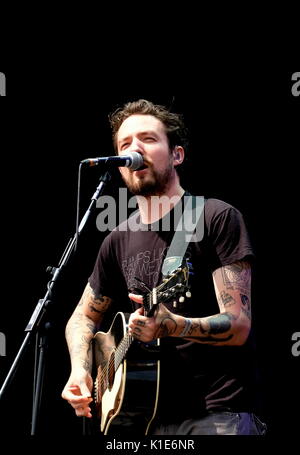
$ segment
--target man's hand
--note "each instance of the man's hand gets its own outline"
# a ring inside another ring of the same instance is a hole
[[[138,341],[149,342],[159,338],[174,335],[177,329],[177,322],[178,316],[170,312],[163,304],[159,304],[153,316],[149,317],[144,316],[144,312],[143,308],[140,308],[130,315],[129,322],[129,334],[140,340]],[[139,304],[143,304],[143,296],[129,293],[129,298]]]
[[[72,374],[63,390],[62,394],[62,398],[68,401],[69,403],[74,409],[77,416],[92,418],[91,409],[89,405],[93,400],[91,396],[92,389],[93,385],[93,381],[91,375],[87,371],[83,370]]]

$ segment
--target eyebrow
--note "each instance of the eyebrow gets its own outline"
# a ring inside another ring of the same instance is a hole
[[[149,134],[151,135],[155,135],[156,138],[157,136],[157,135],[156,131],[152,130],[145,130],[147,131],[142,131],[137,133],[137,136],[145,136]],[[129,135],[125,137],[120,139],[119,141],[118,139],[118,144],[119,144],[129,139],[132,135]]]

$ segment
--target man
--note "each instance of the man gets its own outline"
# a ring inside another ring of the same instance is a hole
[[[162,371],[159,409],[151,430],[152,434],[260,434],[266,429],[253,413],[253,379],[251,321],[251,266],[253,254],[244,222],[240,212],[227,203],[214,199],[206,199],[204,209],[204,236],[201,241],[190,243],[187,254],[188,259],[193,268],[191,280],[192,298],[175,305],[171,302],[160,303],[153,316],[145,317],[141,292],[132,292],[142,280],[151,290],[160,283],[162,263],[173,237],[174,227],[168,232],[155,228],[167,215],[171,218],[175,208],[186,194],[181,186],[177,169],[185,160],[186,130],[180,116],[146,100],[139,100],[126,105],[111,116],[114,146],[119,155],[135,152],[141,153],[145,165],[138,170],[122,167],[120,173],[130,192],[136,195],[139,209],[139,219],[142,229],[132,233],[128,222],[127,229],[116,229],[106,237],[100,249],[96,264],[80,301],[66,327],[66,337],[70,352],[72,372],[62,394],[75,410],[77,416],[92,417],[90,404],[93,384],[91,373],[91,341],[108,309],[117,311],[117,302],[124,302],[122,312],[127,310],[125,293],[136,306],[129,319],[129,334],[141,342],[148,343],[160,338]],[[155,197],[172,203],[153,204]]]

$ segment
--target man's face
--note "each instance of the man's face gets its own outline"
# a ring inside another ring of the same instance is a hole
[[[163,194],[170,184],[175,175],[172,155],[170,151],[168,140],[163,123],[156,118],[150,115],[132,115],[123,122],[117,134],[117,147],[119,155],[125,155],[131,152],[139,152],[143,157],[146,168],[141,170],[134,171],[125,167],[120,168],[121,175],[130,192],[136,195],[142,195],[146,196]]]

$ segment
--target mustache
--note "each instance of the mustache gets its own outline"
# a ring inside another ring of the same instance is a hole
[[[141,170],[147,168],[148,168],[152,169],[153,167],[153,163],[152,163],[147,160],[143,160],[143,165],[137,170]],[[130,169],[131,174],[132,173],[136,171],[135,170]]]

